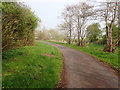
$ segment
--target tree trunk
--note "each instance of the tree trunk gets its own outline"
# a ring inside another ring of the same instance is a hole
[[[80,33],[78,29],[78,41],[77,46],[80,46]]]
[[[71,38],[69,36],[68,44],[71,44]]]
[[[116,49],[115,48],[112,42],[112,28],[109,28],[106,26],[107,27],[106,30],[107,28],[106,32],[107,30],[106,35],[107,43],[103,51],[108,52],[112,52]]]
[[[85,46],[84,38],[81,38],[81,42],[80,46],[82,47]]]
[[[105,19],[106,25],[106,34],[107,44],[104,49],[105,52],[114,52],[115,50],[115,46],[117,46],[113,43],[112,38],[112,29],[113,23],[114,23],[116,19],[115,20],[117,12],[117,5],[118,5],[117,1],[114,9],[114,12],[112,16],[112,19],[110,24],[109,26],[107,22],[109,11],[109,5],[108,3],[107,10]]]
[[[71,30],[72,32],[71,26],[71,22],[70,25],[70,33],[69,40],[68,44],[71,44],[71,35],[72,37],[71,33],[72,34]]]
[[[78,24],[77,28],[78,32],[78,41],[77,46],[80,46],[80,42],[81,44],[80,39],[80,31],[79,20],[79,16],[78,19]]]

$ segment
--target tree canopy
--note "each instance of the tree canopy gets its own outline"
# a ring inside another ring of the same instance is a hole
[[[87,38],[88,38],[90,42],[94,42],[99,39],[102,33],[102,32],[99,28],[99,24],[95,23],[97,24],[93,24],[89,26],[88,27],[86,31],[87,33]]]
[[[37,26],[38,24],[38,20],[39,20],[36,16],[30,9],[30,8],[22,3],[14,2],[3,2],[2,5],[2,46],[3,51],[19,47],[21,46],[32,45],[34,44],[34,30]]]

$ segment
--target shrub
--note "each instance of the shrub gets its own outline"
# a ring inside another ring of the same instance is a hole
[[[37,27],[38,23],[38,19],[32,11],[31,13],[31,11],[27,6],[22,3],[14,2],[3,2],[2,5],[2,48],[3,46],[2,50],[4,51],[16,48],[22,46],[33,45],[34,43],[34,29]]]

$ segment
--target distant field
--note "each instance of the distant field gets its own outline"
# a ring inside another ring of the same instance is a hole
[[[79,50],[87,53],[101,60],[110,65],[118,70],[119,68],[120,70],[120,66],[118,62],[118,47],[115,53],[111,53],[105,52],[102,51],[104,46],[103,45],[95,44],[92,43],[85,47],[80,47],[73,44],[70,45],[68,44],[57,42],[50,41],[48,42],[53,42],[54,43],[63,45],[68,47],[73,48],[77,50]]]
[[[36,42],[35,46],[28,46],[13,50],[7,51],[8,52],[3,52],[3,68],[2,81],[3,88],[52,88],[56,87],[56,86],[60,80],[60,74],[62,67],[62,56],[58,49],[54,47],[43,43],[37,42]]]

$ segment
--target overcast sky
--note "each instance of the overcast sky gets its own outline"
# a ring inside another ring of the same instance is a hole
[[[56,28],[58,24],[60,24],[61,21],[60,16],[62,11],[66,5],[69,5],[77,2],[78,1],[80,0],[41,0],[43,1],[39,0],[41,1],[33,1],[25,2],[25,4],[27,4],[30,8],[31,6],[32,11],[34,11],[36,15],[40,18],[42,22],[41,23],[42,26],[44,26],[49,29],[52,28]]]
[[[57,25],[61,23],[61,19],[60,17],[62,10],[66,7],[64,6],[69,5],[79,2],[84,2],[82,1],[86,2],[90,1],[94,2],[96,1],[100,2],[101,1],[106,1],[104,0],[24,0],[22,1],[26,3],[25,4],[29,6],[41,20],[42,21],[41,24],[42,28],[44,26],[48,29],[57,28]],[[23,0],[19,0],[21,1]]]

